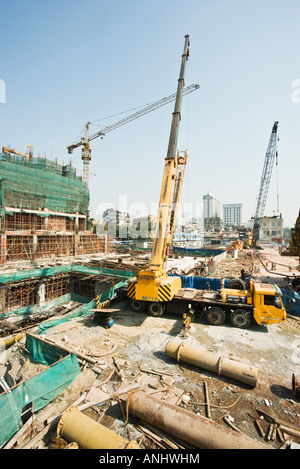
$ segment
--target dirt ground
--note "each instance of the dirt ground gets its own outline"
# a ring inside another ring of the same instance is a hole
[[[290,317],[282,324],[266,326],[253,326],[249,329],[237,329],[226,323],[221,326],[212,326],[197,318],[186,332],[182,330],[182,316],[169,314],[161,317],[152,317],[142,313],[134,313],[129,309],[127,301],[122,301],[111,306],[117,310],[113,313],[114,325],[110,328],[105,328],[94,321],[93,315],[86,318],[78,318],[48,329],[44,337],[94,358],[98,369],[97,374],[92,366],[85,364],[81,373],[67,390],[39,412],[47,417],[59,414],[87,391],[100,391],[107,396],[127,386],[140,385],[168,402],[176,404],[207,418],[207,407],[205,399],[204,382],[208,387],[211,415],[211,419],[224,427],[229,428],[223,417],[229,417],[237,430],[274,448],[280,447],[282,443],[278,434],[275,440],[266,441],[271,417],[299,430],[300,426],[300,400],[294,394],[292,387],[292,376],[300,377],[300,318]],[[172,359],[165,354],[165,347],[169,341],[185,344],[190,347],[258,368],[258,383],[254,387]],[[145,437],[138,426],[145,424],[129,417],[128,425],[125,425],[123,402],[116,398],[105,400],[103,405],[93,406],[82,412],[128,439]],[[0,364],[0,375],[10,377],[12,384],[35,375],[44,366],[32,362],[24,349],[24,339],[6,351],[5,363]],[[246,257],[235,260],[230,259],[218,266],[215,276],[225,273],[229,267],[232,277],[238,277],[241,267],[250,265]],[[41,449],[54,447],[55,431],[34,445]],[[143,448],[160,448],[152,439],[143,438]],[[300,445],[300,438],[285,432],[284,438]],[[254,420],[263,415],[260,422],[266,435],[262,437]],[[82,403],[90,402],[87,395]],[[265,275],[261,270],[257,275]],[[122,400],[128,395],[124,393]]]
[[[292,386],[292,374],[300,375],[300,322],[294,319],[288,319],[284,325],[256,326],[246,330],[234,328],[230,325],[210,326],[199,320],[194,321],[189,330],[182,333],[180,316],[167,315],[159,318],[131,312],[125,300],[114,306],[120,310],[114,313],[114,325],[108,329],[96,324],[92,317],[74,320],[49,329],[45,337],[86,354],[102,355],[98,362],[103,371],[100,376],[100,383],[106,374],[118,364],[126,384],[138,382],[148,385],[154,391],[168,386],[166,379],[172,377],[172,386],[183,391],[184,398],[179,405],[207,417],[205,404],[204,381],[208,386],[212,419],[222,425],[228,428],[222,417],[230,416],[234,425],[243,433],[263,443],[266,438],[261,437],[254,421],[263,411],[272,416],[283,420],[288,424],[299,428],[300,418],[300,401],[294,397]],[[258,383],[254,388],[242,383],[181,362],[177,363],[165,355],[165,346],[169,341],[182,342],[191,347],[205,351],[256,367],[258,371]],[[119,402],[115,401],[110,402],[101,412],[89,409],[85,413],[122,435],[128,438]],[[78,397],[78,393],[95,382],[96,375],[87,367],[82,374],[82,384],[78,383],[48,406],[46,412],[55,414]],[[27,378],[42,370],[42,365],[32,364],[28,358],[20,360],[20,366],[16,366],[16,352],[21,356],[25,352],[16,344],[9,352],[14,355],[15,370],[11,369],[11,374],[22,373],[22,377]],[[118,374],[99,389],[108,394],[123,383]],[[281,442],[277,439],[265,443],[276,448],[280,446]],[[260,421],[267,433],[270,424],[265,418]],[[296,443],[300,443],[300,439],[289,435],[284,435]],[[51,443],[39,442],[38,447],[43,448]],[[136,427],[130,426],[132,436]]]

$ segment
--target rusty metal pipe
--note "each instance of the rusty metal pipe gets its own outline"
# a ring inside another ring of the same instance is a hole
[[[274,449],[264,444],[257,441],[243,434],[227,428],[205,417],[196,414],[183,408],[173,405],[167,403],[139,390],[132,392],[127,401],[127,412],[144,421],[200,449]]]
[[[294,397],[299,398],[300,398],[300,378],[298,377],[293,373],[292,378],[292,386]]]
[[[255,367],[237,362],[233,360],[207,352],[204,352],[187,346],[183,343],[179,344],[174,342],[168,342],[165,349],[166,355],[179,361],[181,360],[192,365],[214,372],[221,376],[229,377],[254,387],[256,386],[258,378],[258,369]]]
[[[78,407],[72,405],[62,416],[59,421],[57,428],[57,436],[63,438],[67,441],[77,443],[80,449],[139,449],[138,445],[136,441],[129,441],[102,425],[98,423],[86,415],[79,411]]]

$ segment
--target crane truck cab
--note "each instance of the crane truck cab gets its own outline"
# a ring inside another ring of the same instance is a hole
[[[258,282],[250,280],[249,285],[242,287],[233,287],[226,288],[222,287],[218,290],[200,290],[188,288],[181,288],[171,301],[166,302],[165,309],[167,312],[183,314],[183,322],[184,328],[188,327],[190,323],[196,315],[205,319],[208,324],[217,326],[224,324],[227,319],[232,325],[239,328],[249,328],[252,324],[263,325],[269,325],[285,321],[286,317],[286,312],[281,299],[281,291],[276,285]]]
[[[282,322],[286,319],[286,311],[283,305],[281,297],[282,295],[280,288],[276,284],[258,283],[253,283],[251,280],[250,285],[250,290],[252,287],[253,317],[257,324],[272,324]]]
[[[253,321],[259,325],[268,325],[283,322],[286,318],[286,311],[283,305],[281,297],[282,294],[280,289],[277,285],[251,281],[247,290],[224,288],[220,289],[220,296],[224,311],[229,314],[232,325],[242,328],[249,327]],[[209,320],[208,314],[206,315]]]

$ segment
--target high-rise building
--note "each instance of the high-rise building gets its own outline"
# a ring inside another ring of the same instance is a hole
[[[234,204],[224,204],[223,207],[223,219],[224,225],[229,226],[236,226],[241,225],[242,221],[242,208],[243,208],[242,204],[238,203]]]
[[[203,196],[203,214],[204,218],[210,218],[221,217],[221,212],[220,203],[219,201],[212,193],[208,192],[207,194]]]
[[[208,192],[207,194],[203,196],[203,209],[204,225],[204,229],[210,231],[219,230],[222,224],[221,215],[220,202],[212,193]]]

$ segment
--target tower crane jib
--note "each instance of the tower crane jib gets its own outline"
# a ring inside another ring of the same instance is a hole
[[[155,102],[136,112],[108,126],[97,132],[90,135],[90,122],[87,123],[84,137],[77,142],[67,147],[69,154],[72,154],[74,149],[82,146],[83,174],[83,180],[88,186],[89,176],[89,163],[91,159],[91,151],[90,142],[99,137],[103,137],[108,133],[149,113],[157,109],[170,103],[176,99],[178,93],[174,93],[160,100]],[[182,89],[182,97],[200,88],[199,84],[193,84]],[[179,102],[177,106],[178,108]]]

